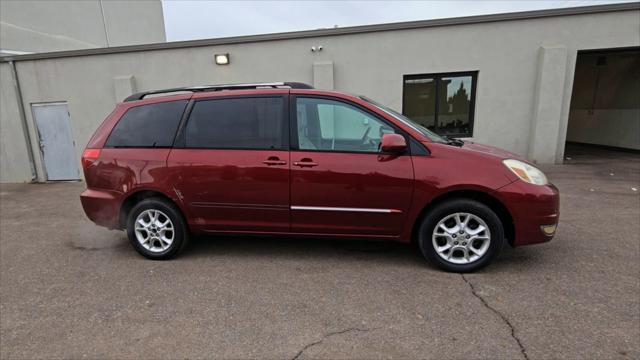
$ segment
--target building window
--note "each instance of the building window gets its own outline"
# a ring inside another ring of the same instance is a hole
[[[405,75],[403,83],[403,114],[438,134],[454,137],[473,137],[473,126],[475,95],[477,72],[459,72],[457,73]]]

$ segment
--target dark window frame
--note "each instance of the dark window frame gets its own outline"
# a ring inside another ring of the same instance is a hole
[[[417,79],[430,79],[434,80],[435,93],[434,128],[432,131],[439,135],[445,135],[452,138],[459,137],[473,137],[474,131],[475,110],[476,98],[477,81],[479,70],[475,70],[473,71],[466,71],[439,73],[407,74],[403,75],[402,90],[402,114],[406,116],[405,112],[406,104],[405,84],[406,80]],[[444,134],[440,133],[438,129],[438,119],[440,111],[439,97],[440,87],[439,85],[442,78],[453,77],[461,77],[463,76],[470,76],[472,80],[470,92],[469,109],[469,126],[471,130],[470,134],[463,133],[455,134],[456,133]]]
[[[209,97],[207,98],[192,99],[188,105],[182,120],[178,128],[176,137],[172,148],[181,149],[221,150],[259,151],[289,151],[290,143],[289,135],[290,131],[289,106],[289,95],[285,94],[252,94],[250,95],[236,95]],[[281,134],[283,142],[281,147],[275,148],[259,148],[251,147],[245,148],[235,147],[231,148],[225,147],[200,147],[186,146],[186,128],[190,120],[193,109],[198,102],[233,99],[245,99],[248,98],[280,98],[283,100],[282,119],[283,125]]]

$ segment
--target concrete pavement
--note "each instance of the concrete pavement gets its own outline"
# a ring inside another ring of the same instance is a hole
[[[561,222],[557,237],[549,244],[513,249],[507,247],[496,262],[481,272],[464,275],[444,273],[426,264],[410,246],[395,243],[247,238],[198,238],[176,261],[150,262],[135,253],[122,233],[96,227],[83,216],[78,197],[84,184],[0,185],[0,358],[268,358],[272,359],[341,358],[369,359],[386,358],[484,358],[525,359],[568,358],[640,358],[640,155],[602,152],[585,156],[577,147],[565,165],[545,167],[548,176],[561,190]]]

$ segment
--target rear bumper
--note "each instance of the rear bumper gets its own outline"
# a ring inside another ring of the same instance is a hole
[[[545,186],[541,186],[529,184],[522,181],[516,181],[498,190],[499,196],[510,212],[513,219],[514,233],[513,246],[520,246],[548,242],[554,237],[556,228],[559,220],[559,193],[557,188],[551,184]]]
[[[120,211],[120,195],[113,192],[102,190],[87,189],[87,190],[80,194],[81,203],[85,213],[89,219],[98,225],[106,227],[110,229],[116,229],[120,228],[119,209]]]

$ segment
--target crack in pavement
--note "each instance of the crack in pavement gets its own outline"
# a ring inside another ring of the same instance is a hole
[[[461,275],[462,279],[468,284],[473,295],[480,300],[483,305],[490,310],[500,317],[503,321],[510,329],[511,333],[511,337],[516,341],[519,347],[520,351],[523,356],[525,360],[529,360],[526,350],[522,343],[515,333],[515,328],[508,319],[508,318],[499,311],[489,305],[485,299],[477,293],[475,288],[473,284],[462,274]]]
[[[326,339],[333,336],[355,331],[358,332],[368,332],[374,330],[379,329],[379,327],[371,329],[349,328],[344,330],[332,332],[326,334],[319,340],[308,344],[303,347],[291,360],[296,360],[308,349],[323,342]]]

